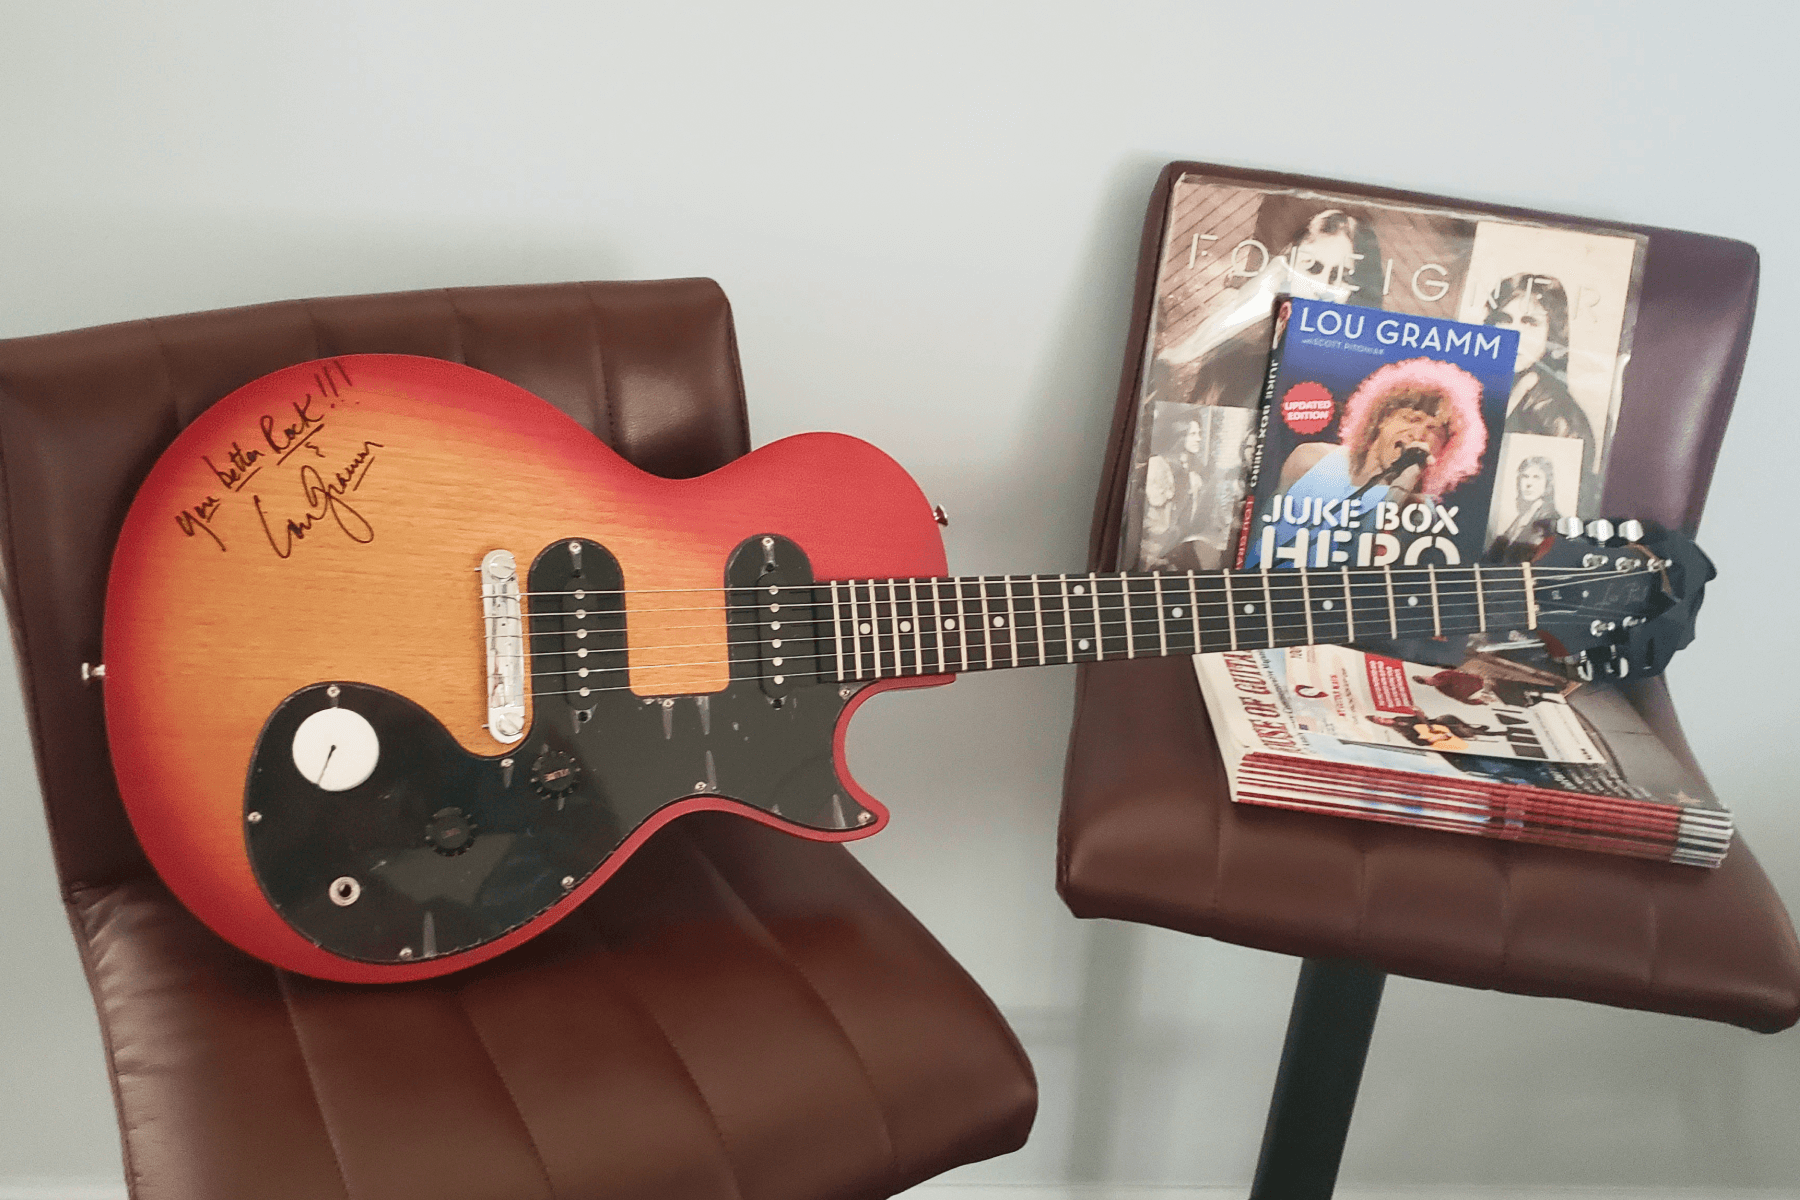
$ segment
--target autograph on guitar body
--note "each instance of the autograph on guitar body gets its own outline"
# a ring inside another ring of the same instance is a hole
[[[722,809],[821,841],[858,839],[884,827],[889,814],[848,775],[842,737],[854,708],[882,689],[943,683],[960,671],[1334,641],[1530,627],[1583,669],[1656,671],[1686,639],[1710,564],[1680,538],[1553,542],[1535,564],[1166,575],[1109,574],[950,578],[932,507],[898,464],[859,440],[825,433],[786,438],[696,480],[668,480],[640,472],[550,404],[495,376],[436,359],[375,355],[318,360],[262,377],[220,401],[182,431],[148,474],[123,526],[110,574],[104,626],[109,744],[125,805],[153,865],[190,910],[237,946],[285,969],[354,983],[417,980],[475,964],[527,939],[573,910],[658,828],[688,811]]]

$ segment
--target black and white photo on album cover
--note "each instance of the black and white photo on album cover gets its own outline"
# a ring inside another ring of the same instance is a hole
[[[1144,516],[1139,556],[1142,569],[1180,571],[1222,569],[1231,563],[1244,496],[1244,463],[1253,449],[1256,430],[1253,409],[1155,402],[1152,406],[1151,455],[1147,461]]]

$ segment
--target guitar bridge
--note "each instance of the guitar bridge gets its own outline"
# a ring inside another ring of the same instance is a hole
[[[486,658],[487,730],[498,742],[511,745],[525,734],[525,643],[520,591],[514,555],[507,550],[493,550],[483,557],[480,569]]]

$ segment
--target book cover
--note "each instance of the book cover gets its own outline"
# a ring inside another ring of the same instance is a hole
[[[1519,331],[1504,440],[1532,439],[1536,447],[1516,446],[1494,493],[1507,512],[1489,523],[1494,537],[1540,524],[1552,506],[1563,515],[1595,516],[1618,408],[1623,365],[1630,356],[1647,241],[1641,234],[1581,221],[1526,220],[1471,213],[1451,205],[1390,201],[1333,189],[1262,184],[1188,171],[1175,181],[1170,198],[1145,341],[1126,350],[1138,362],[1136,435],[1122,516],[1121,565],[1153,570],[1175,545],[1202,570],[1229,567],[1238,547],[1222,547],[1212,527],[1220,518],[1200,508],[1154,511],[1146,503],[1152,489],[1169,490],[1163,469],[1153,464],[1174,431],[1195,413],[1222,410],[1239,426],[1248,425],[1262,393],[1277,295],[1293,295],[1379,308],[1391,313],[1454,319]],[[1231,437],[1211,442],[1193,491],[1242,499],[1250,457]],[[1230,510],[1233,530],[1243,513],[1239,502]]]
[[[1237,565],[1247,568],[1458,565],[1480,561],[1488,541],[1489,513],[1519,338],[1516,330],[1295,297],[1280,306],[1277,342]]]

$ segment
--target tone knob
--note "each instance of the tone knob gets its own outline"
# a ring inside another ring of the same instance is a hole
[[[1620,523],[1618,527],[1618,536],[1629,542],[1635,542],[1641,540],[1645,534],[1645,529],[1640,521],[1633,519],[1629,519]]]
[[[1587,523],[1585,531],[1588,537],[1598,543],[1603,543],[1611,539],[1614,535],[1615,530],[1612,522],[1604,519],[1596,519]]]
[[[379,761],[380,743],[374,727],[361,715],[345,707],[329,707],[315,712],[303,720],[295,732],[291,749],[293,761],[300,775],[321,790],[332,792],[346,791],[367,781]]]
[[[454,856],[468,849],[473,842],[476,830],[473,823],[464,811],[455,807],[447,807],[434,813],[426,828],[426,839],[435,851],[446,856]]]
[[[532,766],[531,783],[541,796],[552,797],[564,795],[577,785],[581,771],[580,764],[574,756],[566,752],[546,748]]]

